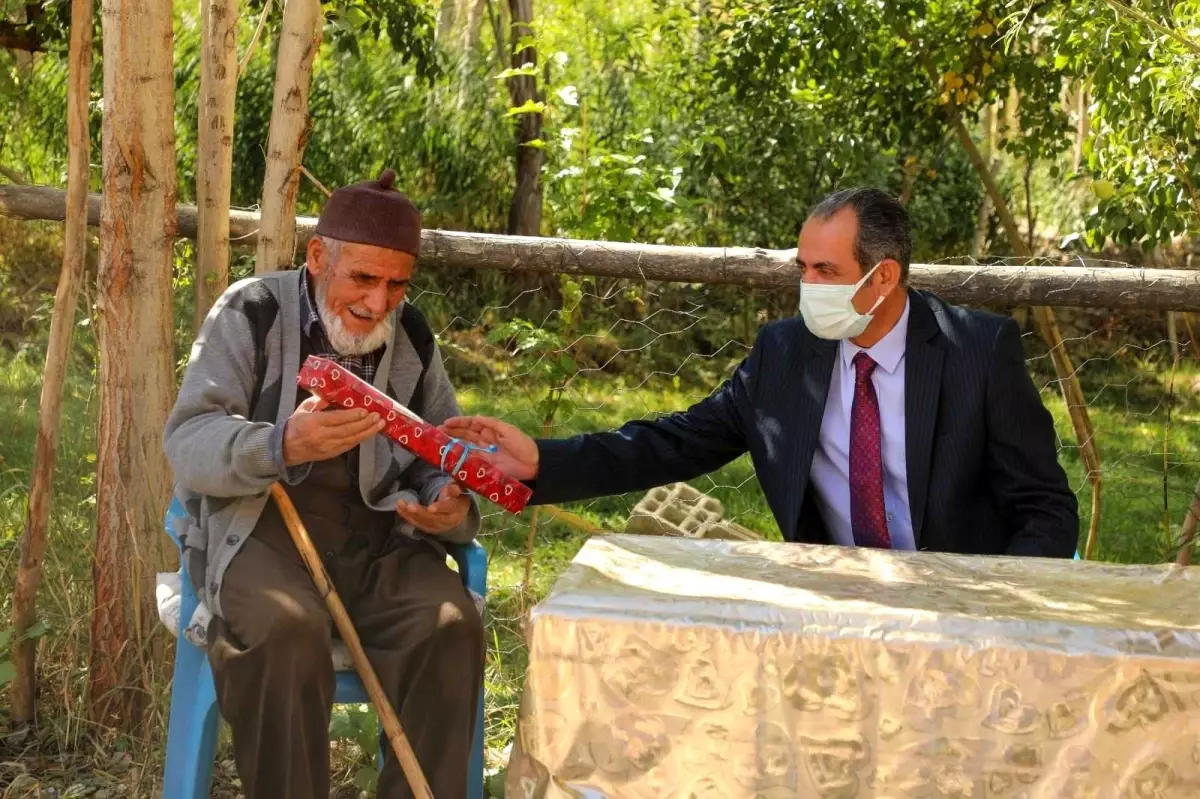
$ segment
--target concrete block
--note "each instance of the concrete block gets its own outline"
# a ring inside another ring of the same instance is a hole
[[[715,538],[739,540],[760,540],[762,536],[747,528],[724,519],[724,508],[718,500],[683,482],[651,489],[635,506],[626,523],[625,532],[650,535],[663,535],[694,538]]]

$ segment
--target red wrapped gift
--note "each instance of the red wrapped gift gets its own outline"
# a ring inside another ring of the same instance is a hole
[[[449,436],[373,386],[334,362],[315,356],[308,356],[296,379],[299,386],[320,397],[331,405],[346,408],[361,408],[378,413],[385,419],[384,434],[426,462],[451,475],[474,492],[514,514],[521,513],[531,495],[531,490],[521,482],[510,477],[475,453],[477,448]]]

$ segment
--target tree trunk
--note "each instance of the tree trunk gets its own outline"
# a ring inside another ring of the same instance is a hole
[[[1176,561],[1179,566],[1190,566],[1191,554],[1197,531],[1198,521],[1200,521],[1200,482],[1198,482],[1194,490],[1181,530],[1180,546]]]
[[[457,94],[457,103],[460,108],[464,107],[470,94],[470,89],[477,69],[481,60],[480,46],[482,26],[487,6],[487,0],[464,0],[466,4],[465,13],[465,21],[462,33],[459,69],[459,86]]]
[[[1004,138],[1008,140],[1012,140],[1018,137],[1020,129],[1020,95],[1015,83],[1009,85],[1009,90],[1008,97],[1005,103],[1005,131]]]
[[[1077,85],[1076,104],[1076,122],[1077,126],[1073,154],[1073,161],[1074,169],[1078,170],[1082,162],[1084,144],[1090,134],[1090,119],[1087,86],[1086,81],[1080,80]]]
[[[34,53],[42,51],[43,46],[39,37],[34,34],[26,32],[24,26],[0,20],[0,48],[13,50],[16,55],[15,61],[19,69],[27,69],[30,62],[29,57]]]
[[[506,36],[505,37],[507,7],[506,3],[495,3],[491,0],[484,0],[486,10],[493,33],[494,44],[496,51],[497,64],[504,64],[508,52]]]
[[[1024,197],[1026,206],[1027,228],[1027,257],[1031,257],[1035,249],[1036,214],[1032,202],[1032,183],[1033,159],[1027,156],[1025,160],[1025,166],[1023,175]]]
[[[239,0],[202,0],[202,33],[196,195],[199,212],[196,254],[194,329],[199,330],[209,310],[227,287],[230,255],[229,221],[235,105],[238,74],[236,38],[239,14]]]
[[[101,216],[101,259],[98,290],[99,392],[96,499],[97,515],[93,570],[94,600],[91,628],[90,699],[93,722],[135,733],[146,718],[144,712],[163,653],[149,650],[150,635],[155,634],[154,577],[167,563],[168,539],[162,531],[162,518],[169,496],[170,470],[162,449],[162,430],[175,393],[171,280],[176,221],[172,5],[150,0],[103,0],[104,119],[103,124],[103,200]]]
[[[93,36],[93,8],[91,0],[72,0],[67,109],[68,147],[68,183],[63,262],[57,287],[41,393],[29,502],[13,599],[13,661],[16,671],[11,690],[12,705],[11,720],[16,726],[34,723],[36,714],[36,640],[26,640],[25,633],[36,621],[36,596],[41,577],[51,505],[59,439],[62,391],[71,345],[79,285],[83,272],[87,243],[90,138],[88,128],[88,106]]]
[[[466,9],[465,21],[462,36],[462,48],[466,53],[474,55],[480,44],[483,19],[485,15],[486,5],[486,0],[465,0]]]
[[[523,113],[516,116],[516,136],[517,144],[515,153],[516,183],[509,214],[508,231],[511,235],[540,236],[543,192],[540,174],[544,158],[543,150],[532,143],[541,141],[543,117],[541,113]],[[514,48],[522,39],[529,40],[533,37],[533,0],[509,0],[512,24],[512,40]],[[539,102],[536,75],[517,75],[509,78],[508,85],[512,107],[520,107],[529,102]],[[537,64],[536,48],[531,43],[513,53],[512,62],[514,68]]]
[[[902,206],[907,209],[911,199],[915,181],[915,174],[920,165],[914,164],[912,165],[903,167],[903,171],[901,191],[899,201]]]
[[[244,75],[246,70],[254,54],[257,45],[265,28],[266,23],[272,9],[272,0],[265,0],[252,36],[245,50],[238,63],[238,80]]]
[[[23,72],[28,71],[33,65],[33,55],[42,49],[43,43],[37,38],[36,34],[31,34],[23,44],[19,39],[3,46],[12,48],[15,63],[18,69]],[[41,13],[41,7],[32,2],[27,3],[15,3],[12,16],[15,27],[22,27],[30,21],[28,11],[31,7]],[[7,25],[3,21],[3,15],[0,13],[0,25]]]
[[[1196,359],[1200,361],[1200,339],[1197,338],[1197,329],[1191,313],[1182,313],[1182,320],[1188,335],[1189,344]]]
[[[794,250],[770,250],[758,248],[674,246],[551,238],[532,238],[426,229],[422,233],[420,266],[427,269],[458,268],[595,276],[630,280],[731,285],[772,290],[774,295],[795,290]],[[913,263],[909,272],[912,286],[935,292],[951,302],[967,305],[1046,304],[1063,307],[1200,312],[1200,270],[1077,266],[999,265],[987,266]],[[64,193],[56,188],[0,185],[0,215],[19,219],[60,220],[64,219]],[[231,237],[237,246],[255,247],[260,214],[234,209],[230,215]],[[178,237],[195,239],[197,210],[193,205],[178,205]],[[313,216],[294,219],[297,240],[302,248],[313,234],[317,219]],[[89,196],[89,225],[100,224],[100,196]]]
[[[439,44],[444,44],[452,33],[456,19],[457,5],[457,0],[441,0],[441,5],[440,7],[435,30],[435,41]]]
[[[979,258],[984,252],[992,209],[992,202],[991,195],[985,191],[981,203],[977,220],[976,229],[970,246],[969,255],[974,260]],[[982,154],[989,171],[995,172],[996,164],[995,154],[998,120],[997,107],[994,103],[987,106],[984,117],[985,139],[984,150]]]
[[[312,65],[321,40],[323,17],[318,0],[287,0],[284,10],[278,55],[262,201],[262,222],[257,251],[256,274],[291,268],[295,247],[294,215],[303,154],[310,128],[308,100],[311,87]]]
[[[9,167],[0,164],[0,176],[2,176],[14,184],[24,186],[29,185],[29,182],[23,174]]]

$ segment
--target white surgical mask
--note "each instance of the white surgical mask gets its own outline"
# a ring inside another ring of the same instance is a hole
[[[868,326],[875,311],[885,298],[881,295],[867,313],[859,314],[851,302],[858,291],[878,268],[878,263],[853,285],[801,283],[799,309],[804,322],[810,332],[822,339],[835,340],[854,338],[862,334]]]

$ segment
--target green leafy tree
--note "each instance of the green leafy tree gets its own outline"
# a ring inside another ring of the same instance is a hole
[[[1146,3],[1133,10],[1118,0],[1055,5],[1044,26],[1056,68],[1068,71],[1083,81],[1091,97],[1090,118],[1091,135],[1085,144],[1085,175],[1091,178],[1096,201],[1087,218],[1087,244],[1098,249],[1108,238],[1124,245],[1140,244],[1147,249],[1170,242],[1175,236],[1200,234],[1200,2]]]
[[[912,196],[913,162],[927,162],[953,135],[971,161],[1002,221],[1011,251],[1027,258],[1033,249],[1021,235],[1005,195],[973,139],[971,125],[984,106],[1013,91],[1023,99],[1017,130],[1004,141],[1004,148],[1027,163],[1054,158],[1068,147],[1069,120],[1061,101],[1063,77],[1036,33],[1043,17],[1036,7],[1018,21],[1003,21],[1004,6],[993,0],[903,0],[887,4],[863,0],[745,0],[724,24],[724,73],[749,106],[783,106],[791,94],[794,105],[817,104],[836,136],[897,157],[894,173],[902,185],[901,197]],[[1082,389],[1051,308],[1036,308],[1034,317],[1054,364],[1094,491],[1086,555],[1092,554],[1099,517],[1100,458]]]

